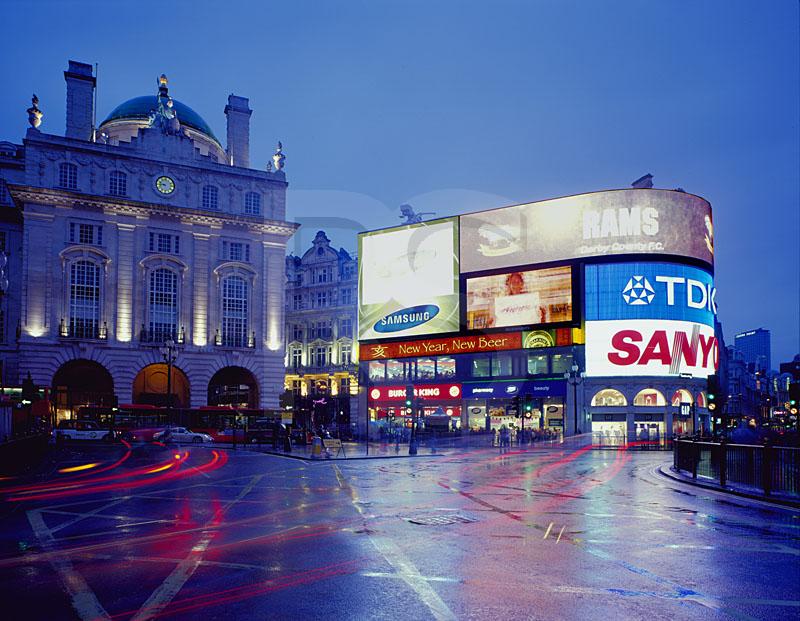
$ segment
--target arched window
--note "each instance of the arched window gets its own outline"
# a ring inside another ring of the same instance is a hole
[[[625,396],[620,391],[610,388],[599,390],[593,397],[591,403],[592,406],[627,406],[627,402]]]
[[[654,407],[659,406],[666,406],[666,401],[664,395],[658,390],[651,388],[647,388],[640,391],[634,398],[634,406]]]
[[[170,269],[160,268],[150,272],[149,293],[149,342],[163,342],[170,339],[177,340],[178,305],[178,275]]]
[[[697,407],[703,408],[707,408],[707,396],[705,391],[697,392],[696,403]]]
[[[127,176],[124,172],[116,171],[111,171],[109,178],[109,194],[116,196],[125,196],[127,193]]]
[[[682,403],[686,403],[691,404],[693,400],[692,394],[688,390],[684,389],[677,389],[672,396],[671,401],[671,406],[678,406]]]
[[[98,338],[99,334],[100,304],[100,267],[91,261],[81,260],[73,262],[70,266],[69,317],[69,335],[78,338]]]
[[[248,297],[249,289],[247,280],[239,276],[228,276],[222,282],[222,345],[232,347],[245,347],[247,343],[248,311]]]
[[[248,215],[259,215],[261,212],[261,198],[260,194],[253,192],[249,192],[245,194],[244,213]]]
[[[61,163],[59,166],[59,186],[68,189],[77,189],[77,167],[75,164],[67,163]]]
[[[218,189],[214,186],[208,185],[203,187],[202,194],[202,208],[210,210],[218,210]]]

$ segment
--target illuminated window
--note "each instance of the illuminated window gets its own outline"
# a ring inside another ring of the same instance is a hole
[[[405,375],[405,365],[403,361],[395,360],[388,360],[387,363],[386,376],[388,380],[400,380],[404,379]]]
[[[706,392],[702,391],[697,394],[696,403],[698,407],[702,408],[706,408],[707,406],[707,397]]]
[[[340,356],[339,364],[343,365],[347,365],[351,363],[352,347],[351,343],[342,343],[339,350]]]
[[[245,347],[247,343],[248,301],[248,283],[244,278],[237,276],[229,276],[223,280],[222,311],[222,337],[223,345],[231,347]]]
[[[591,401],[591,405],[603,407],[612,406],[627,406],[627,402],[625,397],[619,390],[608,388],[599,391],[594,395]]]
[[[456,368],[455,359],[451,357],[439,357],[436,362],[437,368],[437,376],[441,378],[451,378],[455,376],[456,372]]]
[[[533,354],[529,353],[527,359],[527,371],[528,375],[544,375],[548,373],[548,355]]]
[[[339,337],[346,337],[351,338],[353,333],[352,320],[353,319],[347,318],[340,320],[339,325]]]
[[[422,380],[429,379],[433,379],[435,376],[435,361],[431,358],[422,358],[417,361],[417,378]]]
[[[248,215],[259,215],[261,212],[261,198],[260,194],[253,192],[249,192],[245,194],[244,212]]]
[[[70,302],[69,335],[78,338],[97,338],[99,333],[100,299],[100,280],[101,268],[93,262],[83,260],[72,263],[70,269]]]
[[[570,371],[573,364],[573,356],[570,354],[553,354],[551,357],[551,370],[552,374],[562,376],[565,372]]]
[[[166,268],[161,268],[150,272],[149,311],[149,342],[163,342],[171,339],[175,340],[177,336],[178,304],[178,277],[176,273]]]
[[[368,376],[371,381],[381,381],[385,380],[386,371],[385,367],[385,363],[382,361],[370,361],[368,365]]]
[[[490,374],[490,366],[491,362],[489,356],[477,357],[472,359],[471,368],[471,377],[488,377]]]
[[[662,393],[656,389],[648,388],[639,392],[635,397],[633,402],[634,406],[653,407],[666,405],[666,401]]]
[[[500,377],[509,376],[513,374],[512,365],[512,356],[508,354],[496,354],[492,356],[492,377]]]
[[[127,176],[125,173],[118,171],[112,171],[109,176],[109,194],[116,196],[125,196],[127,193]]]
[[[674,406],[678,406],[682,403],[692,403],[693,399],[692,394],[688,390],[684,389],[679,389],[674,392],[670,403]]]
[[[302,364],[302,348],[296,347],[291,349],[291,364],[293,368],[299,368]]]
[[[66,189],[77,189],[77,166],[70,163],[63,163],[59,165],[59,186]]]
[[[203,187],[202,194],[202,208],[210,210],[218,210],[218,189],[214,186],[207,185]]]

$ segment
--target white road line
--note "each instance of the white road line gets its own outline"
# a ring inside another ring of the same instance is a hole
[[[179,563],[171,573],[151,595],[130,621],[144,621],[156,617],[173,599],[202,563],[202,556],[219,530],[215,528],[202,533],[200,540],[193,546],[188,556]],[[250,481],[235,498],[226,504],[215,518],[219,518],[225,514],[227,510],[248,494],[265,475],[261,474],[252,477]]]
[[[369,539],[383,557],[395,570],[397,576],[405,582],[417,595],[424,605],[428,607],[433,617],[439,621],[455,621],[457,618],[428,582],[428,578],[422,575],[415,566],[395,543],[387,538],[374,536],[368,533]],[[364,509],[359,503],[358,492],[347,482],[336,464],[334,470],[339,484],[350,492],[352,503],[361,516],[365,515]]]
[[[75,571],[71,562],[68,558],[61,556],[56,556],[49,561],[57,573],[64,589],[70,597],[72,604],[80,619],[87,621],[109,620],[110,617],[97,598],[83,577]],[[40,510],[26,511],[27,517],[36,536],[46,551],[51,552],[57,552],[53,536],[42,518]]]
[[[109,508],[122,503],[128,500],[127,496],[123,498],[113,501],[92,511],[84,513],[75,513],[75,518],[50,529],[51,534],[68,527],[88,517],[96,517],[105,518],[111,516],[97,515],[101,512]],[[50,513],[63,513],[54,511]]]

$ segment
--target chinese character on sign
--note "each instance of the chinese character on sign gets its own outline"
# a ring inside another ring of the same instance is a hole
[[[377,345],[372,347],[372,354],[375,358],[379,358],[386,357],[386,348],[381,345]]]

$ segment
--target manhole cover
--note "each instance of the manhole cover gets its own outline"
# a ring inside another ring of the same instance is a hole
[[[419,525],[435,526],[448,525],[459,523],[470,523],[478,521],[477,517],[468,513],[462,512],[447,512],[449,513],[424,514],[420,514],[403,518],[408,522]]]

